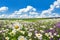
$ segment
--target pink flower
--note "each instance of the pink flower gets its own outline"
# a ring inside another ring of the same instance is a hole
[[[60,22],[59,22],[54,25],[58,28],[60,28]]]

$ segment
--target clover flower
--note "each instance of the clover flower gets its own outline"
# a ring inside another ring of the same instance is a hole
[[[58,28],[60,28],[60,22],[58,22],[54,25]]]

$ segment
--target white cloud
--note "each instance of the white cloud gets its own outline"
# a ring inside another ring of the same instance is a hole
[[[30,15],[38,15],[38,13],[36,12],[29,12]]]
[[[36,9],[31,6],[27,6],[26,8],[19,9],[19,10],[14,12],[13,14],[19,14],[26,13],[32,11],[36,11]]]
[[[7,7],[3,6],[5,7],[0,7],[0,12],[4,12],[4,11],[8,10],[8,7]]]
[[[42,11],[41,15],[40,15],[41,17],[60,17],[58,13],[55,13],[55,15],[53,15],[54,13],[53,12],[55,9],[60,8],[60,0],[55,1],[53,4],[50,5],[50,8],[47,10]],[[46,15],[46,14],[48,14]],[[47,16],[48,15],[48,16]]]
[[[19,18],[29,18],[36,17],[34,16],[39,14],[37,13],[35,8],[31,6],[27,6],[26,8],[18,9],[20,10],[16,11],[10,15],[9,14],[8,18],[13,18],[11,17],[16,18],[16,17]]]
[[[56,9],[60,8],[60,0],[55,1],[53,4],[51,4],[49,9],[45,10],[44,10],[39,13],[37,11],[34,7],[30,6],[28,6],[25,8],[20,9],[16,11],[13,11],[15,12],[9,15],[2,14],[0,17],[13,18],[39,18],[52,17],[60,17],[60,15],[58,13],[54,12],[52,12]],[[0,10],[5,9],[3,11],[7,10],[9,8],[7,7],[1,7]]]
[[[25,8],[24,12],[32,11],[36,11],[36,9],[31,6],[27,6],[27,8]]]
[[[1,13],[0,18],[7,18],[7,15],[6,14],[2,14]]]

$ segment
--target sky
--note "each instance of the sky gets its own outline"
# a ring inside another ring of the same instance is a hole
[[[0,18],[39,18],[52,17],[60,17],[60,10],[59,12],[60,8],[60,0],[0,0]]]

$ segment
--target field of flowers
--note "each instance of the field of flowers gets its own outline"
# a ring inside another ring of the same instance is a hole
[[[17,20],[0,20],[0,40],[60,40],[60,19],[46,19],[44,20],[39,20],[28,22],[30,21]]]

